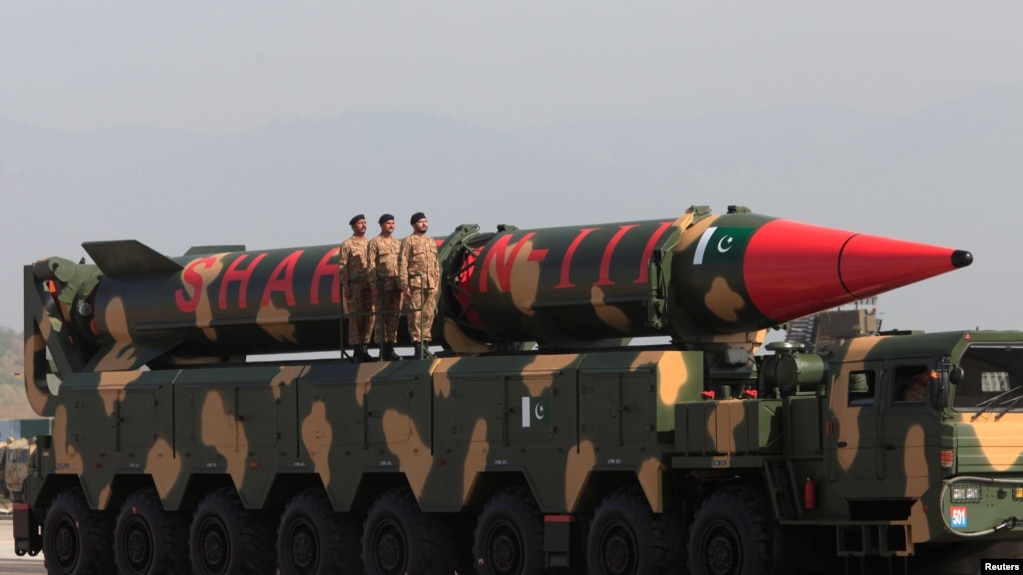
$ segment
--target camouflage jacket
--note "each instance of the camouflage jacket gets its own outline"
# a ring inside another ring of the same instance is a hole
[[[341,243],[338,259],[340,280],[343,287],[349,288],[356,284],[368,281],[368,243],[366,239],[353,236]]]
[[[927,387],[913,383],[903,391],[900,400],[906,402],[913,402],[924,401],[927,399],[928,391]]]
[[[412,234],[401,241],[398,274],[399,283],[402,290],[410,286],[431,289],[438,289],[440,281],[440,274],[436,242],[429,236],[425,234]]]
[[[397,282],[401,242],[392,236],[388,238],[378,236],[370,240],[368,248],[368,277],[371,284],[376,287],[382,285],[386,289],[395,289],[399,287]]]

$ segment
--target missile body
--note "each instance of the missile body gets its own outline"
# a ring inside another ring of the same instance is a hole
[[[496,234],[477,250],[465,250],[445,267],[453,272],[453,266],[462,269],[462,273],[452,273],[454,287],[445,294],[445,317],[460,318],[458,324],[470,337],[490,343],[504,341],[532,341],[560,347],[576,342],[660,335],[664,329],[647,323],[651,280],[649,262],[675,234],[672,220],[618,223],[606,225],[506,231]]]
[[[250,354],[290,353],[340,349],[341,309],[336,245],[257,251],[225,251],[168,258],[133,240],[82,244],[96,263],[97,285],[89,295],[79,294],[89,306],[73,306],[68,312],[81,314],[82,309],[92,310],[88,323],[100,349],[89,365],[95,370],[131,369],[158,359],[174,358],[174,362],[226,360]]]
[[[433,341],[461,353],[487,352],[495,345],[531,341],[551,349],[582,349],[620,343],[626,338],[668,335],[677,343],[709,341],[724,335],[747,334],[825,309],[873,295],[968,265],[973,259],[968,252],[809,225],[750,213],[740,208],[718,216],[703,208],[690,208],[681,218],[530,230],[502,229],[495,233],[479,233],[475,226],[463,226],[439,244],[443,277]],[[92,350],[82,361],[91,370],[132,369],[151,362],[177,363],[226,361],[253,354],[339,350],[341,339],[341,304],[336,245],[251,251],[239,247],[193,250],[181,257],[166,257],[134,240],[82,244],[96,264],[84,265],[52,257],[29,269],[41,302],[50,297],[60,304],[60,317],[74,327],[82,349]]]

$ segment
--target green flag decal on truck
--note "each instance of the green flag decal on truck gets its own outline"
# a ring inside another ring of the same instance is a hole
[[[548,397],[542,397],[536,398],[525,396],[522,399],[522,426],[525,428],[536,426],[548,426],[550,419]]]

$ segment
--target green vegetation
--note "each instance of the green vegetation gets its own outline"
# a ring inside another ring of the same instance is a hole
[[[22,334],[5,327],[0,327],[0,419],[21,419],[38,417],[29,405],[25,392],[23,378],[24,341]]]

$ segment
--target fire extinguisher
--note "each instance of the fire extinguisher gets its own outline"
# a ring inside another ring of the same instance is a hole
[[[815,484],[811,478],[807,477],[804,487],[804,505],[806,509],[813,509],[816,505],[816,488]]]

